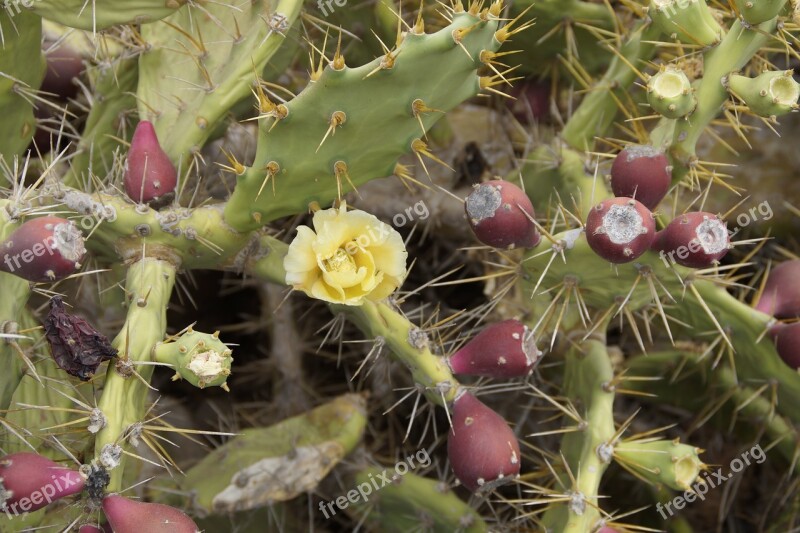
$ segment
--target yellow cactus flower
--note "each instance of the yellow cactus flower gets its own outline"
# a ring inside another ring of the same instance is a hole
[[[358,210],[347,211],[344,201],[340,207],[317,211],[313,218],[313,230],[307,226],[300,226],[284,260],[286,283],[314,298],[330,302],[348,305],[362,305],[365,299],[376,301],[387,297],[402,284],[406,273],[407,252],[401,237],[392,227],[368,213]]]

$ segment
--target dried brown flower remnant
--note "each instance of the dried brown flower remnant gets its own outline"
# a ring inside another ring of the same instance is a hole
[[[57,296],[50,300],[51,309],[44,324],[46,338],[51,348],[51,353],[57,365],[71,375],[85,381],[89,380],[103,361],[116,356],[118,351],[112,347],[107,338],[99,332],[83,318],[67,313],[61,298]]]

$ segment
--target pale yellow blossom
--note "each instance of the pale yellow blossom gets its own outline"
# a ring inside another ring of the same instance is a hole
[[[362,305],[365,299],[376,301],[387,297],[401,285],[406,273],[407,252],[401,237],[392,227],[368,213],[358,210],[347,211],[346,204],[342,203],[341,207],[317,211],[313,218],[313,230],[307,226],[300,226],[284,260],[286,283],[314,298],[330,302],[348,305]]]

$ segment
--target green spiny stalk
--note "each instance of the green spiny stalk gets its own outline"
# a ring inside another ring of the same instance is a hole
[[[479,533],[488,531],[488,526],[476,511],[464,502],[443,483],[409,472],[385,486],[377,481],[384,472],[381,468],[370,467],[359,471],[355,477],[353,486],[358,487],[364,492],[376,482],[382,489],[369,496],[367,500],[360,499],[354,507],[348,507],[348,511],[373,530],[391,533],[405,533],[421,526],[435,533],[455,532],[462,533]]]
[[[568,237],[573,245],[564,251],[566,264],[555,261],[543,277],[542,288],[560,284],[567,275],[579,285],[583,299],[589,307],[613,312],[625,305],[633,309],[639,309],[654,302],[650,285],[654,278],[675,301],[670,304],[668,312],[680,317],[688,326],[682,333],[700,339],[710,333],[718,335],[728,347],[735,363],[738,379],[776,380],[780,412],[795,421],[800,420],[798,405],[800,398],[800,375],[792,371],[780,360],[773,345],[763,336],[772,318],[751,308],[731,295],[711,278],[698,276],[695,271],[675,265],[668,266],[668,259],[650,251],[631,264],[617,265],[613,271],[608,263],[592,252],[584,238],[573,240],[571,234],[564,233],[554,236],[558,240]],[[526,262],[525,266],[531,276],[538,277],[548,257],[542,256]]]
[[[566,433],[561,442],[561,452],[566,462],[566,471],[559,476],[556,492],[551,498],[562,498],[567,501],[551,504],[543,519],[543,523],[549,530],[567,533],[582,533],[594,530],[601,520],[598,501],[600,481],[610,458],[603,456],[602,447],[613,440],[615,433],[613,410],[614,390],[608,387],[614,377],[614,373],[606,347],[604,331],[600,331],[597,337],[573,344],[567,351],[564,379],[564,394],[570,398],[581,420],[578,430]]]
[[[170,262],[152,257],[143,257],[129,266],[125,287],[128,305],[128,314],[124,325],[111,344],[119,350],[119,359],[109,364],[102,394],[98,402],[98,408],[106,417],[107,425],[97,433],[95,444],[95,458],[110,471],[111,480],[108,490],[116,492],[122,489],[122,482],[126,460],[122,453],[126,447],[129,451],[128,433],[134,424],[142,422],[146,407],[147,389],[154,367],[150,365],[153,346],[164,338],[167,326],[166,311],[175,281],[176,266]]]

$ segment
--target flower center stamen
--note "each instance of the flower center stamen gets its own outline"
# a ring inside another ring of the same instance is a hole
[[[353,272],[357,270],[354,259],[344,249],[340,248],[329,258],[324,260],[323,262],[328,272]]]

